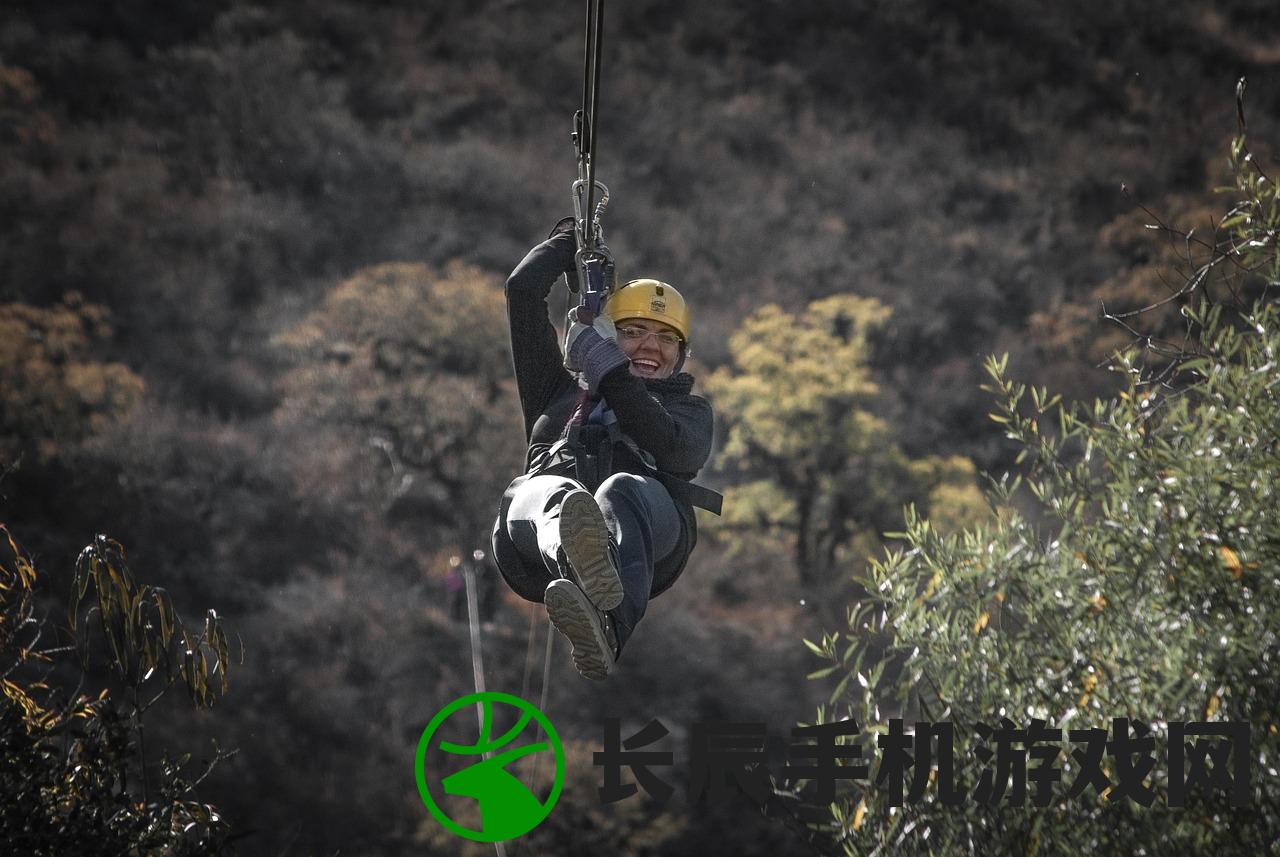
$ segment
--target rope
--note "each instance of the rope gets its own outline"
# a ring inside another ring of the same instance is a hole
[[[541,696],[538,708],[545,713],[549,693],[551,660],[555,634],[548,620],[544,662],[543,668]],[[532,778],[536,784],[540,771],[540,765],[542,754],[535,754]],[[535,743],[541,740],[542,734],[540,721],[536,730]]]
[[[468,563],[463,565],[467,596],[474,685],[477,693],[485,693],[484,673],[480,639],[480,627],[477,592],[474,566]],[[479,731],[482,736],[484,732],[484,704],[478,701],[476,705]],[[507,857],[503,842],[493,842],[497,857]],[[486,753],[481,757],[487,759],[490,754]]]
[[[547,707],[550,681],[551,662],[555,633],[548,620],[542,680],[542,688],[538,710],[545,712]],[[539,780],[541,760],[544,753],[538,753],[533,756],[534,760],[531,781],[536,784]],[[526,655],[526,664],[533,650],[533,623],[531,628]],[[538,721],[534,743],[538,743],[542,737],[541,723]],[[525,841],[522,839],[517,842],[515,853],[516,857],[521,853]]]
[[[476,693],[485,693],[485,686],[480,636],[480,626],[478,612],[478,599],[474,568],[468,564],[464,564],[463,569],[468,607],[470,637],[472,656],[473,677]],[[479,726],[483,729],[483,706],[477,702],[477,712],[479,720]]]
[[[532,671],[532,665],[537,626],[537,609],[530,611],[530,617],[521,687],[520,698],[526,699],[529,691],[529,684]]]
[[[548,619],[547,633],[542,681],[542,688],[539,709],[545,711],[547,705],[550,683],[550,673],[551,669],[553,645],[555,635]]]
[[[476,693],[485,693],[485,686],[477,590],[474,565],[466,563],[463,567],[467,598],[473,679]],[[548,619],[539,710],[545,712],[548,703],[552,654],[554,646],[554,633]],[[522,699],[527,696],[536,632],[537,611],[531,611],[531,620],[526,649],[525,668],[521,694]],[[534,757],[534,766],[531,779],[536,784],[539,776],[542,753],[536,753]],[[482,734],[484,729],[484,708],[481,702],[476,703],[478,728]],[[494,846],[498,857],[506,857],[504,842],[495,842]],[[539,720],[534,742],[538,743],[542,738],[541,724]],[[488,758],[491,753],[486,753],[482,758]]]

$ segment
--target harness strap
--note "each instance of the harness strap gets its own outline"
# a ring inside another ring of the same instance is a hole
[[[548,470],[560,462],[572,462],[576,478],[593,491],[612,473],[613,444],[620,442],[626,444],[647,469],[647,474],[661,483],[673,497],[718,515],[722,514],[723,496],[714,490],[662,471],[652,465],[652,458],[613,422],[607,426],[591,423],[584,425],[568,426],[564,437],[551,446],[533,470],[537,472]]]
[[[568,426],[565,442],[574,456],[577,479],[593,491],[612,474],[613,447],[622,435],[616,423],[605,425],[593,423]]]
[[[673,497],[684,500],[691,505],[708,511],[718,516],[722,514],[723,495],[707,487],[656,470],[654,476],[667,490]]]

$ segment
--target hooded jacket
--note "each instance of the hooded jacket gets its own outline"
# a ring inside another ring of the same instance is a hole
[[[556,331],[550,320],[547,299],[556,279],[574,267],[575,241],[572,232],[560,232],[533,248],[506,281],[506,296],[513,358],[528,447],[525,473],[515,479],[504,493],[492,540],[494,556],[507,583],[526,600],[541,602],[546,583],[547,569],[526,564],[507,535],[506,518],[514,492],[532,475],[555,474],[578,478],[573,456],[560,442],[582,391],[573,375],[565,369]],[[689,484],[708,459],[712,444],[713,414],[709,401],[691,393],[694,377],[684,372],[662,379],[645,379],[631,374],[627,363],[604,375],[597,390],[616,417],[620,436],[613,442],[608,473],[628,472],[660,479],[671,494],[684,525],[678,547],[656,565],[651,595],[656,595],[672,585],[684,567],[696,541],[696,520],[687,492],[695,487]],[[599,484],[586,485],[593,492]]]

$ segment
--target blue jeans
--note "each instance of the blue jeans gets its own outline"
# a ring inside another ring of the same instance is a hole
[[[630,473],[617,473],[605,480],[594,495],[617,547],[624,598],[619,607],[607,612],[613,621],[620,649],[644,613],[652,590],[655,564],[671,554],[679,544],[682,522],[675,505],[665,487],[654,479]],[[522,557],[531,564],[542,562],[548,570],[548,580],[561,576],[555,559],[558,543],[560,502],[570,490],[584,488],[577,480],[562,476],[540,475],[527,480],[514,495],[506,519],[507,532]]]

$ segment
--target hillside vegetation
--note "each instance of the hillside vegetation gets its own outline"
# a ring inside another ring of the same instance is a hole
[[[567,212],[574,165],[569,133],[581,90],[581,9],[515,0],[476,3],[215,2],[18,3],[0,23],[0,516],[42,568],[49,598],[67,600],[75,555],[100,532],[128,547],[132,565],[188,611],[214,604],[245,642],[234,694],[199,727],[239,751],[201,785],[250,854],[446,853],[406,776],[419,732],[439,704],[470,689],[467,631],[447,610],[449,559],[487,546],[488,518],[524,453],[504,331],[501,285],[508,270]],[[1018,449],[990,428],[983,361],[1004,352],[1018,377],[1081,400],[1120,389],[1099,365],[1134,335],[1100,316],[1158,302],[1201,262],[1194,248],[1146,225],[1157,215],[1185,230],[1210,228],[1221,208],[1212,188],[1230,182],[1235,80],[1248,76],[1254,156],[1268,165],[1280,102],[1280,10],[1257,0],[1042,4],[1024,0],[683,3],[639,0],[608,8],[599,172],[614,196],[605,224],[623,276],[656,276],[680,286],[695,308],[692,370],[718,409],[718,455],[703,478],[735,499],[723,522],[705,518],[704,539],[679,586],[655,602],[605,693],[556,659],[549,715],[580,748],[598,745],[601,718],[662,719],[679,736],[697,719],[757,720],[783,731],[828,695],[803,677],[814,665],[800,640],[843,622],[887,530],[898,530],[908,501],[950,533],[986,521],[978,474],[1009,468]],[[595,853],[626,840],[635,854],[791,853],[806,847],[798,833],[747,806],[608,814],[585,781],[565,808],[556,853]],[[520,689],[530,610],[494,585],[486,641],[490,688]],[[1186,323],[1171,309],[1144,322],[1173,337]],[[149,726],[157,741],[190,731],[176,721]]]

